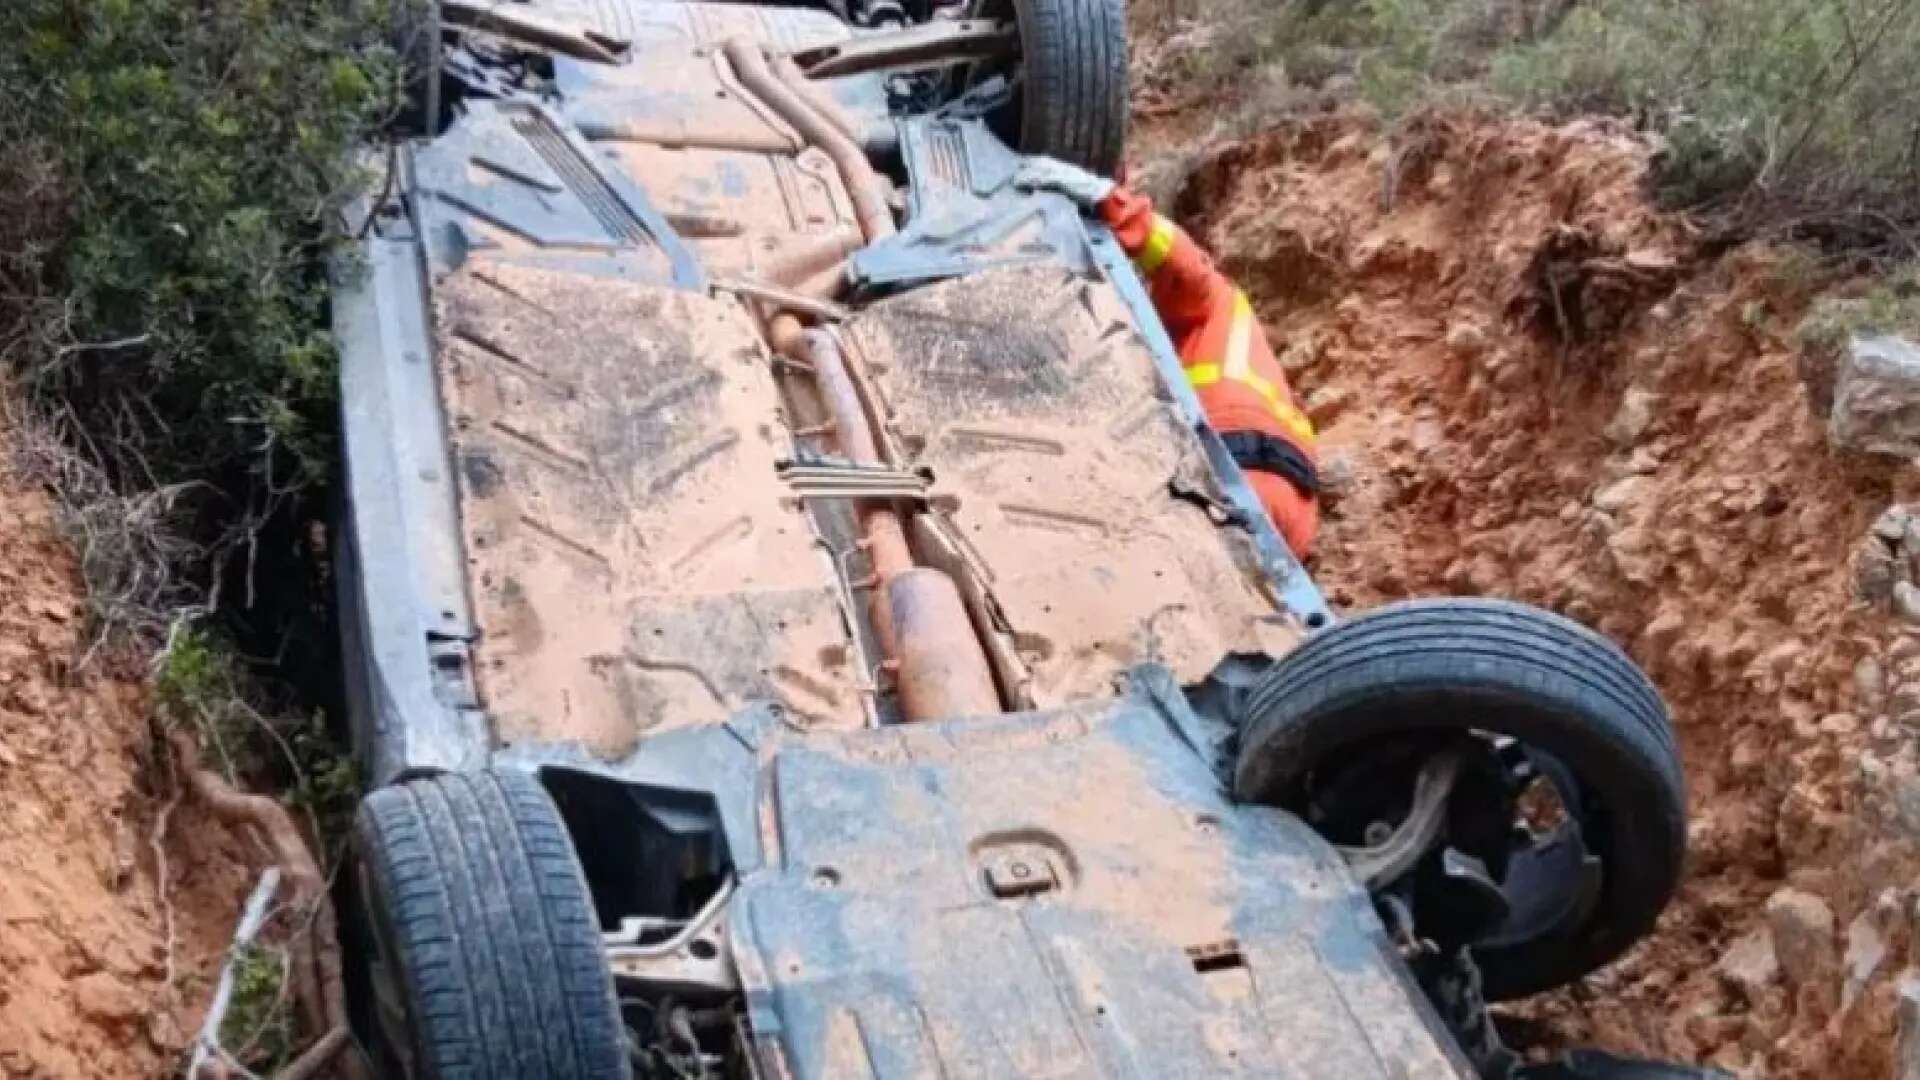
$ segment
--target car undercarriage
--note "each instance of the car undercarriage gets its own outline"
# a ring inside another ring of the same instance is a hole
[[[1092,120],[1059,137],[1031,26],[1087,0],[966,9],[866,4],[859,11],[629,0],[438,5],[400,51],[421,63],[408,130],[374,155],[357,247],[335,276],[348,481],[337,549],[354,739],[371,781],[353,887],[363,910],[368,1039],[393,1075],[816,1077],[1514,1075],[1483,1001],[1558,985],[1612,958],[1650,925],[1678,875],[1685,809],[1663,706],[1624,656],[1580,627],[1508,604],[1412,605],[1341,623],[1277,535],[1200,408],[1126,253],[1067,199],[1015,183],[1023,152],[1106,153]],[[1531,790],[1551,791],[1559,819],[1523,830],[1517,807]],[[1105,52],[1069,58],[1088,80],[1111,63]]]

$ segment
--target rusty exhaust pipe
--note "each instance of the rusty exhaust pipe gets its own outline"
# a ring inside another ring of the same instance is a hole
[[[787,55],[774,55],[768,59],[773,74],[798,96],[804,103],[843,135],[857,144],[861,142],[856,126],[849,116],[825,90],[804,75]]]
[[[725,43],[724,54],[742,84],[796,130],[809,143],[826,151],[846,183],[863,235],[869,243],[893,234],[896,230],[880,178],[868,160],[863,149],[773,73],[761,48],[749,39],[736,37]]]
[[[883,654],[895,673],[903,716],[910,721],[956,716],[996,714],[1002,710],[996,683],[955,582],[941,570],[915,566],[900,514],[887,502],[866,499],[859,504],[858,514],[872,571],[871,615]],[[810,363],[844,454],[857,465],[884,465],[858,390],[841,351],[830,335],[817,332],[783,335],[796,344],[799,358]]]
[[[888,501],[868,499],[857,503],[857,515],[872,572],[870,614],[886,664],[893,670],[903,716],[907,721],[998,714],[1002,707],[991,667],[954,580],[941,570],[914,564],[901,513]],[[851,134],[853,123],[787,60],[777,76],[760,47],[745,38],[733,38],[724,47],[724,56],[742,85],[791,125],[804,139],[826,152],[845,182],[865,240],[870,243],[896,233],[885,195],[886,187]],[[858,387],[836,342],[828,333],[804,331],[792,311],[781,311],[768,322],[769,340],[780,353],[809,365],[843,454],[857,465],[885,465]],[[835,264],[805,280],[803,291],[837,292],[845,284],[844,265]]]
[[[1003,711],[991,669],[971,624],[955,580],[940,570],[920,566],[895,576],[883,586],[897,643],[896,683],[903,715],[910,721],[947,717],[995,715]]]

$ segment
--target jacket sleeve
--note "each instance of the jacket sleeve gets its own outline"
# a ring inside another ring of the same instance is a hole
[[[1164,216],[1155,213],[1148,197],[1118,186],[1098,207],[1100,214],[1147,282],[1155,308],[1176,343],[1183,341],[1221,311],[1230,308],[1236,288],[1190,236]]]

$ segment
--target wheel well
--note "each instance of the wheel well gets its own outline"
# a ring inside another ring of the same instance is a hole
[[[588,772],[564,768],[545,768],[537,774],[559,808],[587,878],[597,914],[604,929],[617,929],[625,916],[683,917],[691,916],[713,893],[733,866],[716,800],[706,792],[614,780]]]

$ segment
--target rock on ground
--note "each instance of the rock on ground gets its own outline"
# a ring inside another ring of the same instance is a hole
[[[1836,969],[1835,915],[1829,905],[1819,897],[1798,889],[1782,888],[1770,897],[1765,906],[1773,947],[1782,974],[1792,986],[1817,985],[1830,980]]]
[[[1716,969],[1723,979],[1749,1001],[1757,1001],[1779,980],[1780,968],[1771,934],[1763,930],[1755,930],[1740,938],[1729,947],[1716,965]]]
[[[1920,456],[1920,346],[1896,336],[1855,337],[1840,360],[1830,418],[1830,434],[1836,446],[1910,458]]]
[[[1920,972],[1909,971],[1902,974],[1897,986],[1898,1039],[1892,1077],[1896,1080],[1920,1080]]]

